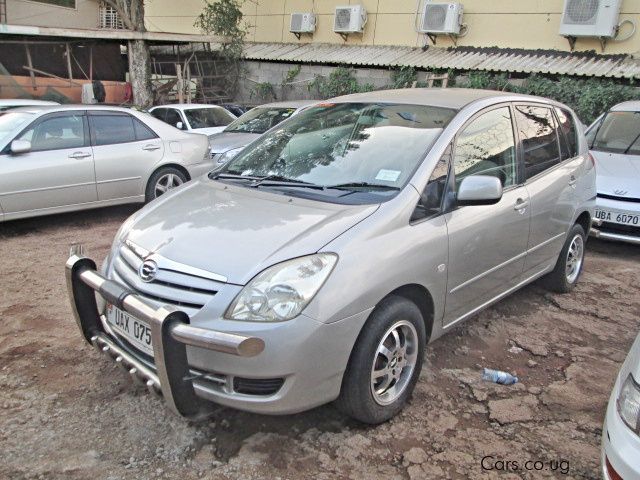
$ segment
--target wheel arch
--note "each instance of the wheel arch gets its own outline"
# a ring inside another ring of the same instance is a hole
[[[589,212],[585,210],[585,211],[581,212],[576,219],[574,224],[578,224],[581,225],[586,235],[589,235],[589,232],[591,227],[592,221],[591,216]]]
[[[147,181],[147,185],[152,177],[159,171],[164,168],[174,168],[182,172],[186,177],[187,181],[191,180],[191,177],[187,169],[182,165],[178,163],[166,163],[157,166],[152,170],[148,177]]]
[[[386,295],[379,303],[392,296],[397,296],[405,298],[415,304],[419,309],[422,315],[425,324],[426,338],[426,343],[428,343],[432,333],[435,308],[433,298],[429,291],[424,286],[417,284],[407,284],[397,288]]]

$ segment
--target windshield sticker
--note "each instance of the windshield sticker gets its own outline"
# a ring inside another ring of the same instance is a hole
[[[375,178],[377,180],[392,182],[396,182],[399,177],[401,173],[401,171],[394,170],[380,169]]]

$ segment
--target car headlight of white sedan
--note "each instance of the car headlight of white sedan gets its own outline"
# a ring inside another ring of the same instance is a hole
[[[640,435],[640,385],[638,385],[631,374],[629,374],[622,386],[617,401],[617,410],[624,423],[636,433]]]
[[[235,320],[272,322],[285,321],[296,317],[309,303],[325,282],[337,262],[337,255],[332,253],[320,253],[286,261],[267,268],[250,281],[231,304],[225,314],[225,318]]]

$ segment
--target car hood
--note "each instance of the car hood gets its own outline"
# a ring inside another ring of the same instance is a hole
[[[614,153],[598,151],[590,151],[596,160],[597,184],[597,189],[598,193],[620,196],[626,196],[636,198],[640,198],[640,156],[634,155],[626,155]]]
[[[262,189],[251,189],[202,178],[194,181],[150,204],[137,214],[128,230],[123,237],[141,247],[175,262],[224,276],[231,283],[243,285],[265,268],[279,262],[300,256],[315,253],[332,240],[376,211],[379,205],[341,205],[286,196]]]
[[[229,150],[246,146],[260,136],[260,134],[235,132],[223,132],[225,131],[209,136],[209,143],[212,153],[217,154],[223,153]]]

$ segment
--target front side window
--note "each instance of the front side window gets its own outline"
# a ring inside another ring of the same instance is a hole
[[[186,117],[192,129],[197,129],[215,127],[226,126],[235,120],[235,117],[225,110],[221,108],[200,108],[196,109],[188,109],[184,111]]]
[[[216,173],[263,180],[276,179],[308,184],[316,195],[324,196],[358,198],[358,193],[363,200],[379,200],[389,198],[404,186],[444,128],[457,112],[452,109],[421,105],[357,103],[328,103],[303,111],[245,149]]]
[[[640,112],[618,111],[610,111],[605,116],[600,125],[591,130],[590,133],[594,132],[590,145],[591,150],[636,155],[640,155]]]
[[[224,131],[229,132],[252,133],[261,134],[272,128],[291,116],[297,110],[294,108],[280,108],[256,107],[240,117],[230,124]]]
[[[569,112],[563,109],[557,108],[555,109],[559,123],[559,130],[561,133],[561,155],[563,160],[576,157],[579,152],[578,134],[576,126],[572,116]]]
[[[31,151],[35,152],[39,151],[78,148],[85,146],[85,135],[84,124],[82,115],[66,115],[47,118],[37,123],[22,134],[19,139],[30,141],[32,146]]]
[[[517,167],[514,135],[511,116],[509,107],[502,107],[483,114],[473,120],[462,130],[456,141],[454,157],[454,168],[456,183],[459,184],[463,178],[472,175],[482,175],[495,176],[501,180],[503,188],[517,183]]]
[[[93,141],[93,145],[97,146],[125,143],[136,141],[134,126],[132,121],[132,117],[128,115],[90,115]]]
[[[172,108],[168,109],[167,110],[165,122],[173,126],[177,126],[177,122],[182,122],[182,119],[178,111]]]
[[[523,148],[526,180],[561,162],[557,132],[557,128],[553,114],[549,107],[525,106],[516,106],[516,115]]]
[[[165,122],[167,109],[165,108],[157,108],[150,112],[154,117],[164,122]]]

